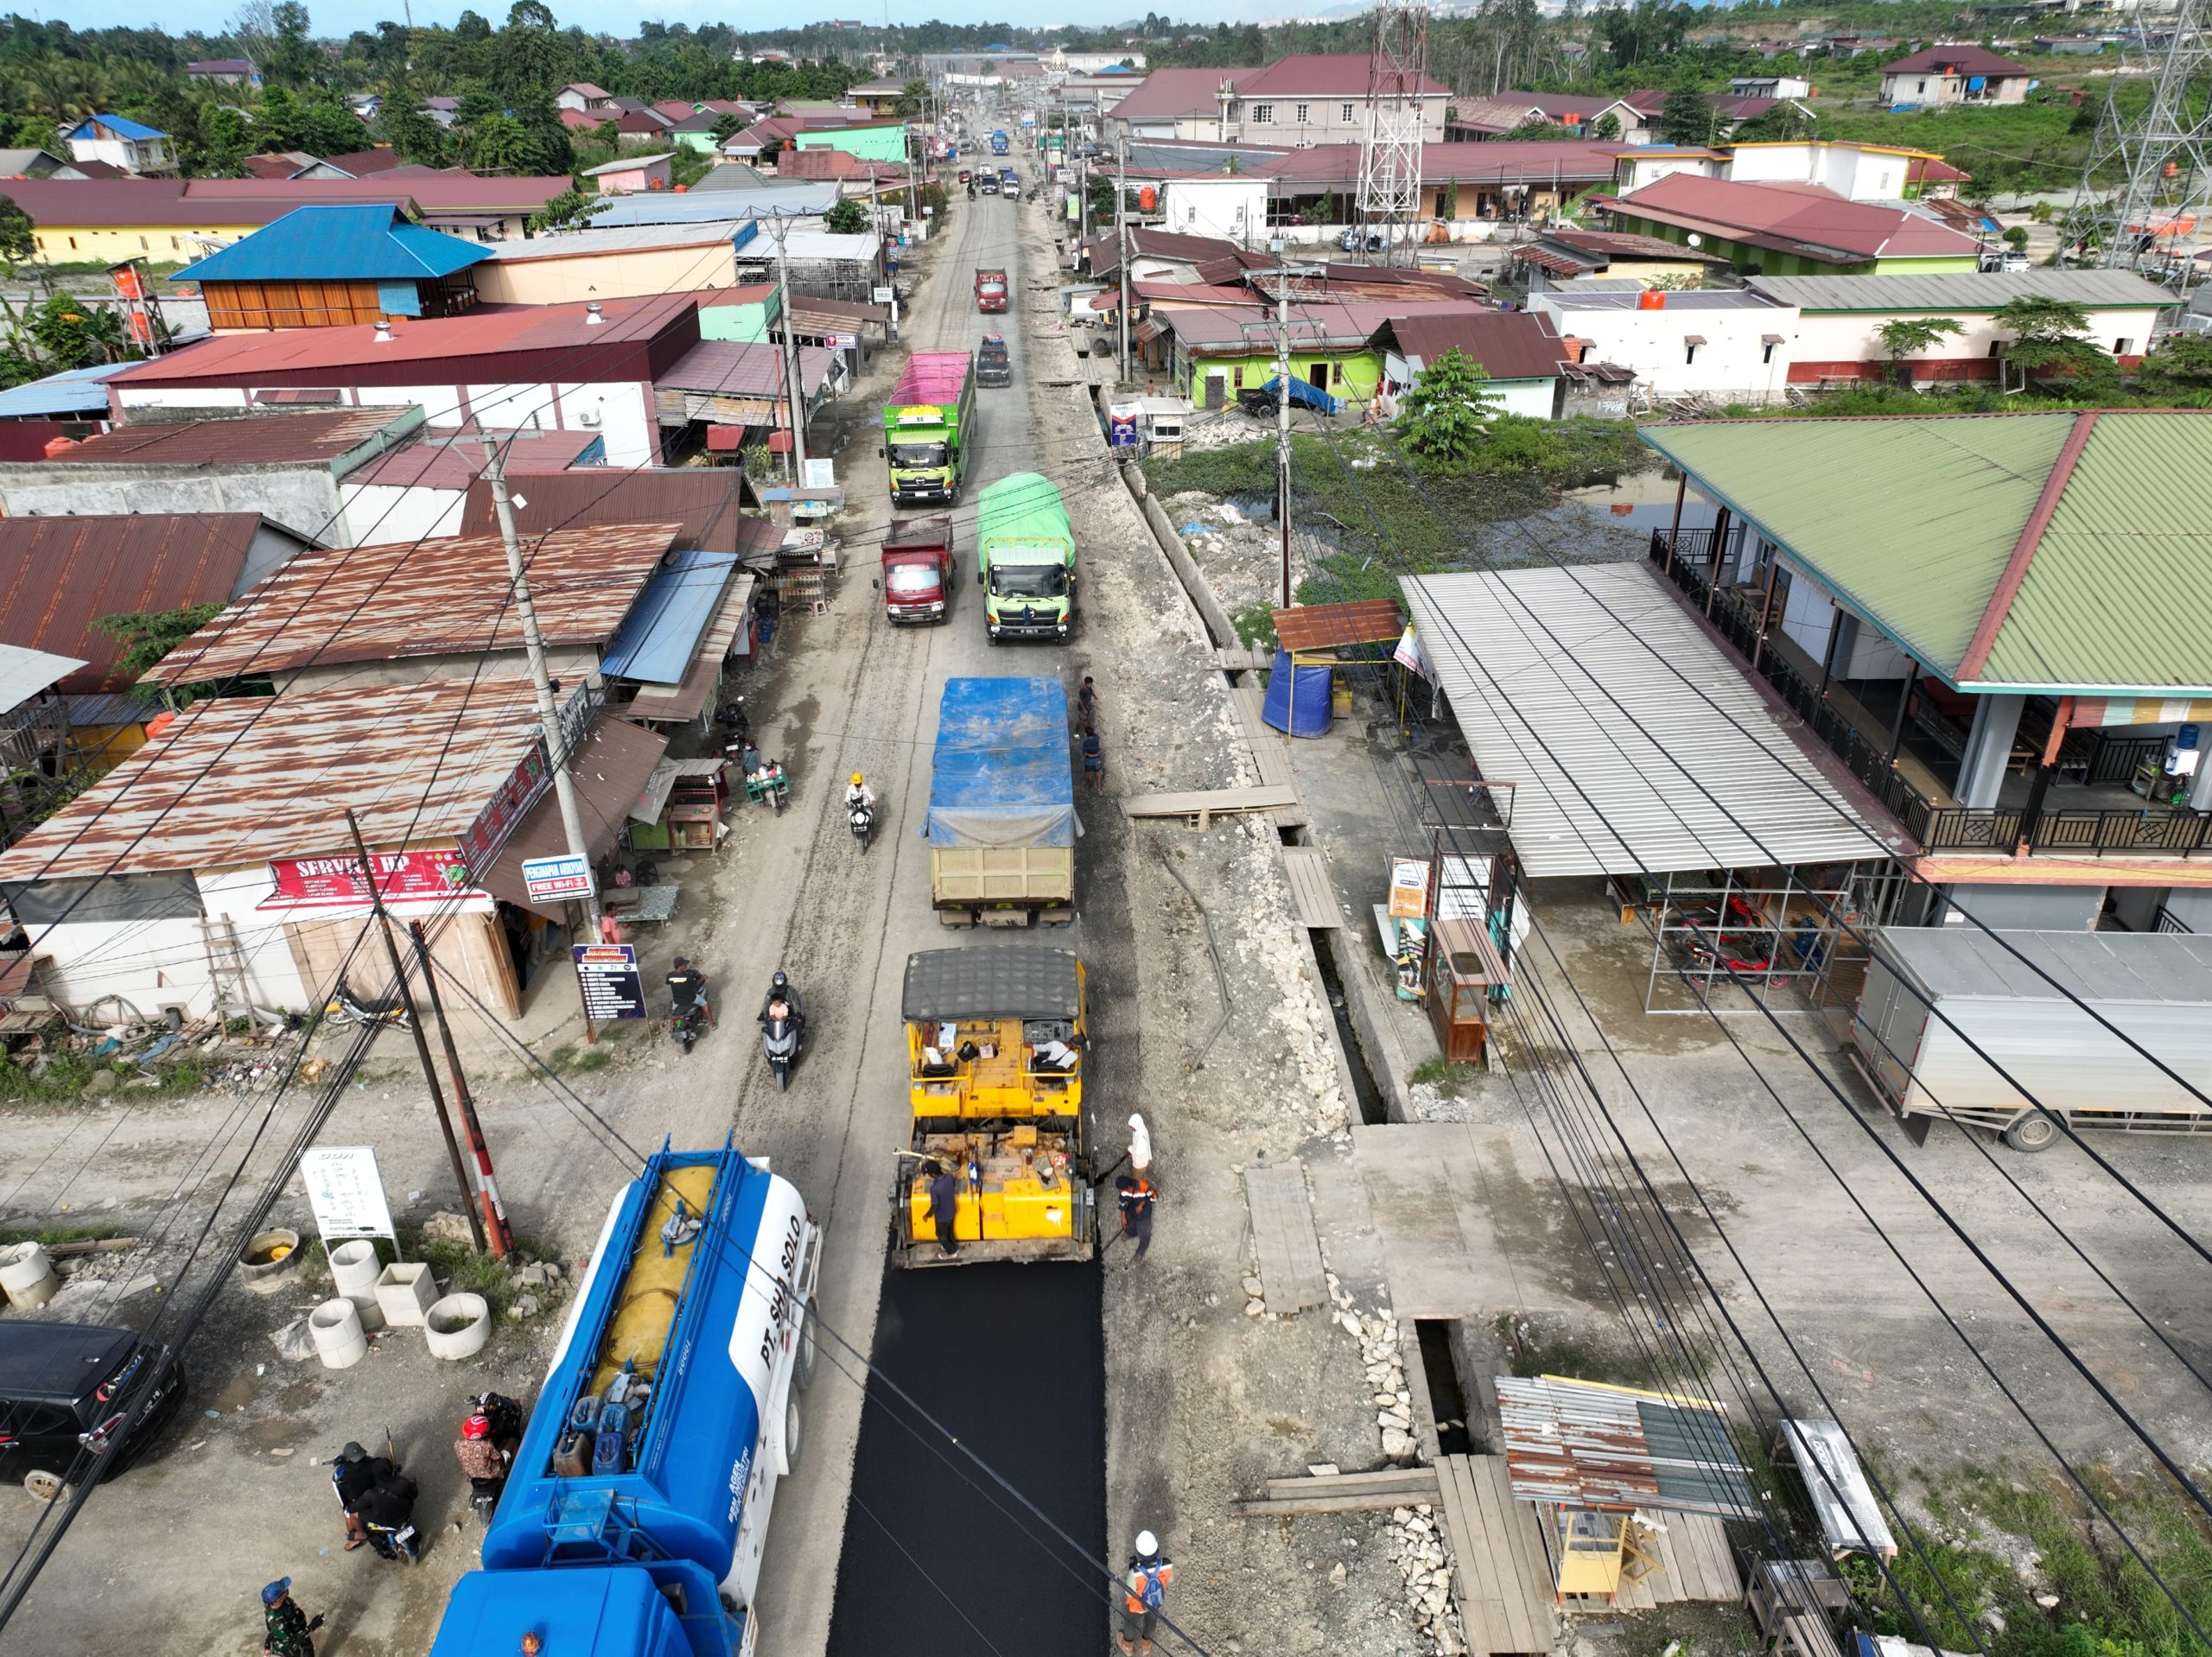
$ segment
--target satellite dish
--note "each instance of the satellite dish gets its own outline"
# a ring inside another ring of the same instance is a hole
[[[1686,236],[1687,244],[1694,248],[1701,247],[1703,239],[1701,235],[1697,232],[1688,232]]]

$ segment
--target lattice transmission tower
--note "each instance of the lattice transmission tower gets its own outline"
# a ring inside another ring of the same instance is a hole
[[[2191,281],[2190,252],[2212,212],[2212,0],[2181,0],[2163,44],[2146,43],[2154,27],[2146,21],[2124,48],[2084,170],[2080,201],[2065,223],[2072,238],[2094,243],[2104,267],[2135,270],[2183,290]],[[2139,112],[2124,113],[2120,100],[2123,88],[2148,83],[2151,97]]]
[[[1375,34],[1370,68],[1368,121],[1363,145],[1356,219],[1363,257],[1392,263],[1414,238],[1420,217],[1423,134],[1421,91],[1427,81],[1426,57],[1428,11],[1427,0],[1379,0],[1375,10]]]

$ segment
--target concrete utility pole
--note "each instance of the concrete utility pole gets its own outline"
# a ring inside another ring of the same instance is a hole
[[[474,1247],[480,1254],[487,1248],[486,1235],[466,1171],[423,1030],[423,1020],[413,998],[377,880],[375,867],[353,810],[349,807],[344,814],[359,856],[372,911],[372,924],[385,944],[396,991],[406,1012],[410,1032],[469,1223]]]
[[[1127,221],[1126,136],[1117,139],[1116,226],[1118,241],[1120,290],[1117,314],[1119,327],[1119,377],[1122,384],[1131,382],[1129,312],[1131,304],[1130,260],[1130,237]]]
[[[463,1125],[476,1165],[478,1194],[482,1208],[482,1227],[494,1258],[505,1259],[512,1245],[512,1234],[498,1192],[492,1158],[461,1063],[436,982],[435,968],[423,923],[410,922],[410,932],[423,973],[429,1007],[438,1024],[440,1037]]]
[[[589,861],[588,841],[568,763],[568,752],[527,575],[500,452],[480,419],[477,432],[486,459],[483,476],[490,489],[504,546],[514,602],[538,707],[539,721],[569,853]],[[590,940],[596,943],[601,911],[594,889],[582,898]]]
[[[805,416],[798,347],[790,295],[785,244],[789,228],[780,211],[771,217],[770,222],[777,249],[777,274],[785,393],[791,444],[791,481],[795,486],[802,481],[807,454],[805,441]]]
[[[1292,606],[1291,505],[1292,454],[1290,433],[1291,383],[1289,311],[1290,275],[1287,265],[1279,262],[1277,269],[1277,511],[1281,549],[1281,608]]]

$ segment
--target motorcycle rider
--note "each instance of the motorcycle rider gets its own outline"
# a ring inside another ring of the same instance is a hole
[[[707,981],[705,975],[695,968],[687,955],[677,955],[664,981],[670,993],[671,1019],[679,1022],[696,1006],[703,1019],[711,1023],[711,1010],[707,1000]]]
[[[333,1483],[346,1525],[346,1551],[356,1550],[369,1540],[359,1510],[360,1501],[378,1484],[398,1476],[396,1463],[384,1457],[372,1457],[359,1442],[348,1442],[332,1463]]]
[[[845,796],[845,804],[849,813],[856,805],[864,806],[873,817],[878,802],[874,792],[866,782],[862,771],[855,771],[852,774]]]
[[[770,987],[763,1000],[756,1022],[765,1025],[774,1017],[788,1016],[795,1025],[804,1025],[804,1013],[799,995],[784,971],[778,969],[772,975]]]
[[[493,1423],[486,1413],[479,1409],[466,1419],[453,1448],[464,1476],[472,1482],[503,1482],[508,1472],[511,1453],[494,1442]]]

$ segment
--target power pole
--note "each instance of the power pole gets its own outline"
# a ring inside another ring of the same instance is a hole
[[[352,808],[345,815],[359,857],[372,912],[372,923],[385,944],[397,992],[406,1012],[410,1027],[472,1233],[474,1247],[480,1254],[487,1248],[486,1235],[467,1174],[425,1036],[423,1019],[414,1000],[382,899],[376,871]]]
[[[791,305],[785,246],[788,227],[780,211],[771,216],[770,223],[776,244],[779,304],[782,329],[782,349],[789,427],[791,437],[791,482],[796,486],[801,482],[807,457],[804,401],[794,321]]]
[[[568,850],[572,855],[589,860],[589,843],[567,760],[568,752],[510,496],[498,447],[480,420],[477,431],[486,458],[483,476],[489,487],[503,543],[514,602],[539,712],[539,721]],[[596,942],[601,909],[595,890],[588,890],[582,899],[588,936]]]
[[[1129,312],[1131,304],[1130,262],[1130,238],[1127,222],[1126,136],[1117,138],[1116,225],[1118,240],[1120,289],[1117,313],[1119,326],[1119,377],[1122,384],[1131,382]]]
[[[1427,0],[1379,0],[1375,11],[1375,38],[1370,63],[1368,115],[1356,210],[1362,258],[1371,261],[1369,236],[1380,233],[1384,264],[1395,263],[1397,246],[1411,237],[1420,213],[1424,131],[1421,93],[1426,83]]]
[[[1277,489],[1276,513],[1280,533],[1281,557],[1281,608],[1292,607],[1291,464],[1290,411],[1292,406],[1289,315],[1290,275],[1287,266],[1279,262],[1277,269]]]
[[[481,1203],[483,1227],[494,1258],[505,1259],[512,1246],[512,1234],[499,1197],[491,1155],[461,1066],[436,983],[435,972],[424,929],[420,921],[410,922],[410,932],[422,971],[431,1011],[438,1024],[439,1035],[453,1083],[455,1098],[476,1165],[478,1195]]]

